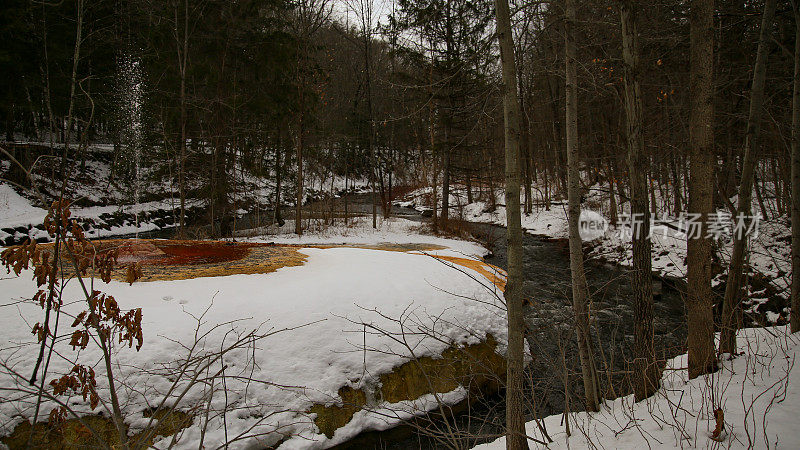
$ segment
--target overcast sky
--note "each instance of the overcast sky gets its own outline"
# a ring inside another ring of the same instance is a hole
[[[348,3],[353,2],[355,6],[362,0],[333,0],[334,6],[334,14],[337,19],[343,22],[353,24],[359,23],[359,19],[348,5]],[[374,10],[375,16],[373,20],[373,26],[377,25],[379,22],[386,23],[387,17],[391,12],[394,0],[373,0]]]

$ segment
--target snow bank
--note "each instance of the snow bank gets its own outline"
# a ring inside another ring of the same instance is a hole
[[[687,355],[682,355],[669,361],[657,395],[636,404],[632,395],[606,402],[599,413],[569,413],[571,436],[567,436],[562,414],[544,418],[543,424],[553,441],[546,449],[591,448],[639,449],[646,448],[800,448],[800,434],[796,431],[800,412],[800,370],[794,360],[800,355],[800,334],[789,335],[787,327],[740,330],[738,334],[743,355],[723,362],[722,369],[713,375],[687,380]],[[525,424],[531,448],[546,448],[530,438],[546,442],[535,421]],[[721,407],[724,417],[725,429],[718,441],[711,438],[716,425],[713,411]],[[505,437],[492,443],[474,447],[481,450],[505,449]]]
[[[0,183],[0,227],[5,228],[12,228],[20,226],[27,226],[30,224],[41,224],[47,213],[45,209],[33,206],[30,201],[20,195],[7,183]]]

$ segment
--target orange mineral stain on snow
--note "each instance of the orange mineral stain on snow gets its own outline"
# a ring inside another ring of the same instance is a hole
[[[480,260],[461,257],[434,255],[429,255],[431,257],[474,270],[483,276],[495,285],[499,290],[504,291],[506,284],[506,279],[507,275],[505,271],[500,268]]]
[[[224,241],[127,239],[93,240],[94,250],[99,255],[108,252],[117,252],[117,263],[111,277],[118,281],[125,281],[128,267],[134,263],[140,268],[142,275],[138,282],[179,280],[240,274],[261,274],[273,272],[283,267],[298,266],[305,264],[307,257],[295,248],[257,243],[239,243]],[[72,275],[73,271],[66,255],[62,254],[65,272]],[[44,244],[44,248],[52,248],[52,244]]]
[[[463,257],[436,255],[425,253],[446,248],[440,245],[420,243],[386,243],[362,245],[333,244],[307,245],[260,243],[242,243],[223,241],[126,239],[92,240],[96,252],[100,254],[113,251],[117,252],[117,265],[111,277],[119,281],[125,281],[128,266],[135,263],[143,273],[139,282],[188,279],[243,274],[263,274],[273,272],[283,267],[302,266],[308,257],[297,250],[304,248],[355,248],[406,253],[410,255],[426,255],[451,264],[473,270],[491,282],[501,291],[506,287],[506,272],[481,260]],[[64,267],[66,272],[72,273],[68,262]],[[45,249],[53,244],[44,244]]]

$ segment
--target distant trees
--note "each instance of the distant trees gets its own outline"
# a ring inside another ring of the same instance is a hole
[[[430,99],[435,111],[429,126],[433,127],[433,144],[438,157],[441,161],[442,185],[441,189],[442,223],[446,222],[450,208],[450,194],[452,179],[457,174],[463,177],[473,169],[468,165],[470,154],[476,151],[482,143],[482,137],[476,133],[489,87],[486,77],[486,64],[493,61],[494,57],[489,51],[492,13],[490,1],[446,0],[400,0],[396,11],[390,17],[391,28],[397,33],[408,33],[415,38],[406,44],[404,50],[417,52],[427,59],[424,72],[417,75],[417,83],[420,87],[429,85]]]

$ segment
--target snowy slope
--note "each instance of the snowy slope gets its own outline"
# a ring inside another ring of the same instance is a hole
[[[26,226],[29,224],[41,224],[47,213],[44,209],[33,206],[28,200],[20,195],[7,183],[0,183],[0,227],[7,228],[12,228],[20,226]]]
[[[723,368],[715,374],[687,380],[687,355],[682,355],[668,362],[660,390],[649,399],[635,404],[632,395],[607,402],[597,414],[582,412],[569,414],[571,436],[567,436],[562,414],[544,418],[544,426],[553,442],[545,447],[551,449],[586,448],[649,449],[674,448],[769,448],[800,449],[800,435],[797,430],[800,414],[800,370],[795,361],[800,354],[800,334],[789,335],[787,327],[744,329],[739,332],[739,345],[744,354],[731,361],[724,361]],[[546,448],[533,440],[546,441],[533,420],[526,425],[530,448]],[[717,408],[722,408],[725,426],[718,441],[711,438],[717,423],[712,412]],[[505,437],[494,442],[474,447],[481,450],[505,450]]]

